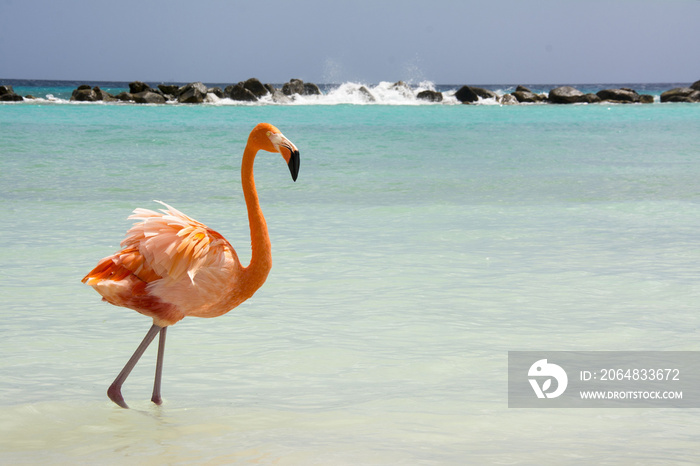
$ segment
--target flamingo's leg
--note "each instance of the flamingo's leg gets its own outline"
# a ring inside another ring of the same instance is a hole
[[[121,393],[121,387],[138,361],[154,338],[159,331],[164,328],[154,324],[150,329],[139,346],[109,388],[107,392],[109,398],[118,405],[123,408],[128,408]]]
[[[156,369],[154,385],[151,401],[159,406],[162,402],[161,394],[160,393],[163,364],[164,350],[166,335],[167,327],[161,327],[160,332]]]

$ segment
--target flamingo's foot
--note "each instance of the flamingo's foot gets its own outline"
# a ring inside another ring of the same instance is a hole
[[[127,409],[129,408],[124,399],[121,393],[121,387],[112,383],[107,392],[108,396],[114,403],[123,408]]]

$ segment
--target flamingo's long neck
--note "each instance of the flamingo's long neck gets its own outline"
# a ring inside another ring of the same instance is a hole
[[[255,185],[253,167],[257,150],[249,142],[244,152],[241,170],[241,180],[247,209],[250,229],[252,253],[250,265],[244,269],[245,285],[252,295],[264,282],[272,266],[271,245],[266,222],[259,204],[259,200]]]

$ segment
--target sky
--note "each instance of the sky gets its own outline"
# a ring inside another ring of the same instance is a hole
[[[61,80],[234,83],[254,76],[264,82],[282,83],[294,78],[317,83],[404,81],[415,83],[430,81],[437,84],[690,83],[700,79],[700,62],[697,48],[700,43],[700,0],[352,0],[248,0],[0,0],[0,78]]]

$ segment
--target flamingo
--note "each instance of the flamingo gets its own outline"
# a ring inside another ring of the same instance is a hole
[[[153,324],[134,353],[108,389],[108,397],[121,408],[129,408],[121,393],[121,387],[140,358],[158,333],[159,339],[154,386],[151,401],[158,405],[162,404],[161,385],[165,339],[167,328],[187,316],[210,318],[225,314],[252,296],[264,283],[271,268],[271,245],[265,219],[261,210],[254,180],[253,165],[258,150],[280,153],[288,165],[293,181],[297,179],[300,161],[298,148],[273,125],[261,122],[251,131],[242,159],[241,180],[249,221],[252,253],[250,264],[246,267],[241,264],[233,247],[222,235],[170,206],[159,201],[165,208],[158,212],[137,208],[128,219],[139,220],[128,231],[119,251],[101,260],[94,269],[83,278],[82,282],[93,287],[108,303],[132,309],[153,319]]]

